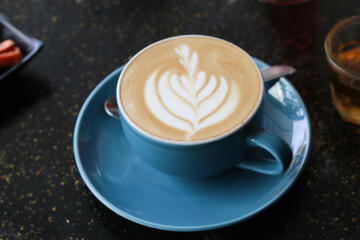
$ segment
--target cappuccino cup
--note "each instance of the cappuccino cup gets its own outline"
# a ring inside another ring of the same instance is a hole
[[[288,144],[279,137],[263,129],[258,127],[263,115],[263,107],[265,87],[261,72],[251,57],[243,50],[234,44],[218,38],[201,35],[183,35],[169,38],[153,43],[136,54],[127,64],[120,75],[117,83],[116,96],[120,114],[120,119],[124,133],[129,143],[138,156],[145,162],[157,170],[172,175],[183,177],[205,177],[217,174],[233,167],[238,167],[265,174],[274,175],[282,173],[288,166],[292,158],[292,153]]]

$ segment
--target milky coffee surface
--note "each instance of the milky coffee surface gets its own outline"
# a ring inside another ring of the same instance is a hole
[[[127,68],[122,77],[120,88],[120,97],[124,108],[128,116],[136,125],[152,135],[171,140],[187,141],[208,139],[226,133],[240,124],[252,113],[258,101],[262,82],[254,64],[249,60],[248,56],[236,47],[226,42],[212,38],[198,36],[173,38],[154,45],[137,55]]]

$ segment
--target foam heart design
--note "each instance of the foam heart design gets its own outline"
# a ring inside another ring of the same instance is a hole
[[[204,70],[198,70],[198,64],[199,58],[196,50],[190,54],[189,46],[183,45],[174,49],[179,57],[179,62],[184,68],[185,74],[180,75],[173,73],[169,70],[159,76],[157,71],[153,72],[147,81],[145,87],[145,100],[150,111],[161,121],[172,127],[180,130],[187,131],[189,140],[195,132],[219,122],[233,112],[239,101],[239,89],[236,83],[225,78],[206,73]]]

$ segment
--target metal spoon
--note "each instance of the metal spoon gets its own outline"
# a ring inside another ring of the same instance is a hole
[[[273,66],[266,68],[264,68],[260,70],[262,74],[264,82],[268,82],[287,75],[290,75],[296,72],[296,69],[290,66],[284,65],[275,65],[277,66]],[[105,101],[104,106],[106,113],[112,117],[119,119],[119,110],[117,104],[116,97],[112,96]]]

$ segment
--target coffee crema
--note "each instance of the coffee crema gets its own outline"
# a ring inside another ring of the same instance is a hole
[[[154,44],[145,49],[135,56],[123,72],[120,85],[120,96],[122,105],[127,115],[138,127],[151,134],[169,140],[185,141],[202,140],[212,138],[224,134],[245,121],[254,110],[259,100],[262,82],[256,67],[247,54],[234,45],[219,39],[203,36],[181,36],[164,40]]]

